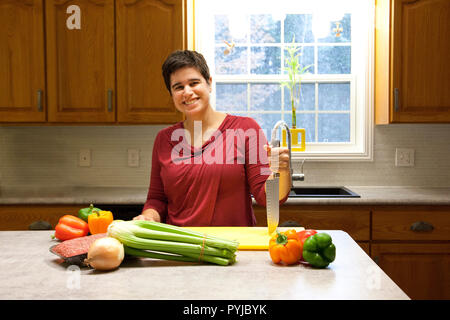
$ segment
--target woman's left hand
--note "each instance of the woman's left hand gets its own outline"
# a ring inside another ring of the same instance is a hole
[[[269,145],[265,145],[264,147],[268,154],[269,161],[269,165],[272,172],[289,172],[289,167],[290,163],[289,158],[289,149],[284,147],[277,147],[273,148]]]

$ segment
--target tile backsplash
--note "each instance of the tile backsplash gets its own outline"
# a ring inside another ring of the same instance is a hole
[[[151,167],[151,157],[153,142],[157,133],[164,125],[156,126],[84,126],[14,127],[10,126],[0,127],[0,187],[12,186],[16,187],[65,186],[148,187]],[[450,187],[450,124],[396,124],[384,126],[374,126],[374,158],[372,162],[320,162],[306,161],[304,167],[305,181],[295,183],[299,185],[395,186],[413,186]],[[415,148],[415,167],[395,167],[395,148]],[[78,154],[81,149],[91,149],[91,167],[78,167]],[[127,167],[127,149],[138,149],[140,153],[139,167]]]

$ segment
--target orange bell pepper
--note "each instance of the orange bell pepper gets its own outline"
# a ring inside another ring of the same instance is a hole
[[[109,225],[113,220],[113,215],[111,211],[105,211],[101,210],[103,211],[94,212],[88,216],[88,222],[90,233],[93,234],[106,233]]]
[[[297,263],[300,261],[302,250],[302,244],[298,237],[297,232],[293,229],[282,232],[277,232],[277,234],[273,235],[269,243],[269,251],[271,259],[275,263],[283,263],[289,265]]]
[[[68,240],[80,237],[86,236],[89,231],[88,223],[81,219],[75,216],[71,215],[64,215],[59,219],[58,223],[55,228],[55,232],[54,237],[62,241]]]

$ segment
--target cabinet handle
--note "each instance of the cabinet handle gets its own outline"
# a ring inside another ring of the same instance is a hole
[[[42,96],[43,92],[40,88],[38,91],[37,89],[37,108],[39,112],[42,112],[43,111],[42,100]]]
[[[431,224],[427,222],[422,221],[418,221],[418,222],[413,223],[410,228],[411,231],[418,232],[429,232],[433,230],[434,228],[435,227]]]
[[[394,109],[395,111],[399,111],[399,90],[398,88],[394,88]]]
[[[108,112],[112,112],[113,110],[112,106],[113,94],[113,90],[109,89],[107,92],[107,101],[108,107],[107,105],[108,111]]]

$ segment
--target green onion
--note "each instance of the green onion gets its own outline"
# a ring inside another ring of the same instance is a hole
[[[184,261],[203,261],[223,265],[228,265],[235,262],[236,252],[239,244],[238,242],[211,236],[197,232],[166,224],[141,220],[133,220],[129,221],[115,220],[108,228],[108,235],[117,239],[125,245],[126,253],[130,255],[160,259]]]

